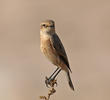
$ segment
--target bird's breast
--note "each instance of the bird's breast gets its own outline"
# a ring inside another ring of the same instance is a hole
[[[49,46],[51,46],[50,37],[49,36],[41,35],[40,37],[41,47],[41,51],[44,52],[49,51],[47,50],[53,49]]]
[[[42,36],[41,34],[40,38],[41,44],[40,49],[41,47],[41,50],[44,54],[52,63],[56,65],[58,62],[58,56],[55,50],[54,49],[50,39],[52,38],[48,36]]]

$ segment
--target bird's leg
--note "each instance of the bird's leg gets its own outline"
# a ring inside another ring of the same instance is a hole
[[[58,66],[57,68],[48,79],[50,80],[55,73],[56,73],[59,68]]]
[[[54,80],[61,70],[60,68],[57,73],[53,76],[54,77],[50,79],[53,80]]]
[[[50,82],[51,77],[56,73],[59,68],[58,66],[57,68],[48,79],[48,77],[46,75],[45,80],[46,78],[45,83],[48,88],[48,85]]]
[[[49,85],[52,87],[54,87],[55,83],[57,87],[57,80],[55,80],[56,76],[58,75],[61,70],[60,68],[55,75],[54,73],[54,75],[49,81]]]
[[[49,84],[50,86],[52,82],[53,84],[53,80],[54,81],[56,85],[56,82],[54,80],[55,78],[61,70],[60,68],[59,70],[59,66],[54,72],[48,79],[47,76],[45,81],[47,88]],[[56,74],[55,75],[55,73],[56,73]]]

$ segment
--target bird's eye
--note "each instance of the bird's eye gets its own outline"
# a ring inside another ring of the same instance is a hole
[[[44,23],[42,26],[46,27],[46,25]]]

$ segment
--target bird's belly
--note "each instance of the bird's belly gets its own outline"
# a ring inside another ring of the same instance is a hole
[[[53,53],[51,50],[52,49],[47,48],[49,49],[45,48],[47,49],[44,48],[44,53],[47,58],[53,63],[55,64],[57,61],[57,56],[54,54]]]
[[[50,40],[44,40],[46,41],[42,41],[41,44],[41,50],[44,54],[53,64],[57,65],[58,63],[58,55],[57,54],[53,49],[49,41]]]

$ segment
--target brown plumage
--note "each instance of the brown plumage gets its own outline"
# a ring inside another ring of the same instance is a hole
[[[40,33],[41,47],[40,47],[42,52],[43,52],[46,57],[55,65],[58,67],[59,67],[66,72],[67,79],[68,79],[69,86],[70,86],[73,91],[74,89],[70,76],[69,71],[69,70],[71,71],[68,60],[65,50],[61,41],[58,36],[55,32],[55,26],[54,21],[50,20],[45,20],[47,21],[43,21],[40,26]]]

